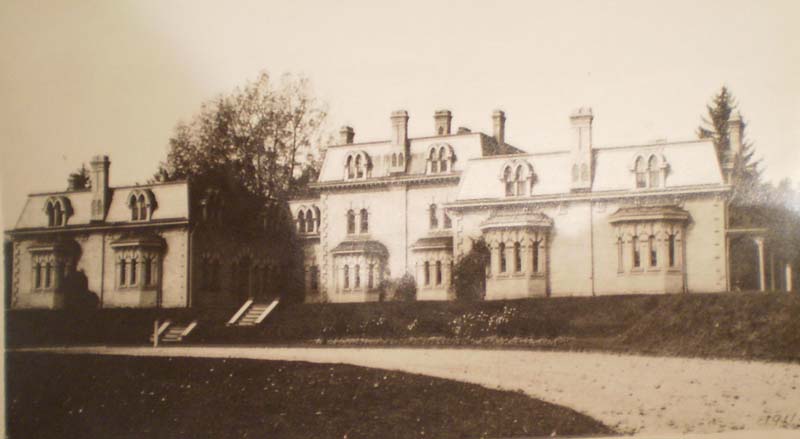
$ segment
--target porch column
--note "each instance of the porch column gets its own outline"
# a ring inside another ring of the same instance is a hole
[[[763,292],[766,288],[765,267],[764,242],[764,237],[755,237],[754,240],[757,246],[758,253],[759,273],[759,290]]]
[[[776,291],[775,270],[774,256],[774,252],[772,250],[770,253],[770,290],[772,291]]]
[[[791,293],[792,289],[792,266],[790,263],[786,263],[785,268],[786,291]]]

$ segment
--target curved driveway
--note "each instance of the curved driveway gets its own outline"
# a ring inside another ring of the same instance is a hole
[[[642,433],[702,433],[745,429],[760,430],[775,428],[800,429],[800,365],[796,364],[655,357],[611,354],[506,350],[386,348],[292,348],[270,347],[168,347],[155,349],[143,347],[75,347],[46,349],[62,352],[137,355],[229,357],[347,364],[404,371],[481,384],[488,387],[522,391],[530,396],[581,411],[620,431]]]

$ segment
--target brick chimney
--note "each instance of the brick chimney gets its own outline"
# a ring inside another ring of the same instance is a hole
[[[354,141],[354,136],[355,134],[353,128],[349,126],[342,126],[339,132],[340,136],[340,144],[352,144]]]
[[[729,139],[729,145],[732,158],[738,158],[741,154],[743,146],[743,123],[739,112],[737,110],[731,114],[727,123],[727,127]]]
[[[495,110],[492,115],[493,123],[493,134],[499,146],[505,145],[505,124],[506,118],[504,112],[500,110]]]
[[[398,110],[391,113],[392,133],[392,145],[397,146],[405,146],[408,142],[408,123],[409,117],[407,111],[403,110]]]
[[[571,177],[572,181],[572,190],[590,190],[592,185],[593,177],[592,131],[593,113],[591,108],[586,107],[582,107],[572,113],[570,117],[573,136]]]
[[[447,135],[451,134],[451,129],[452,115],[449,110],[439,110],[434,113],[435,129],[435,135],[441,136],[442,135]]]
[[[91,221],[104,221],[110,199],[109,184],[109,175],[110,161],[108,156],[102,155],[92,157],[91,164],[93,186],[92,184],[93,197],[91,206]]]

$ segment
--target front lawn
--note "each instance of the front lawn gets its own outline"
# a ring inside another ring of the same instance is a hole
[[[8,353],[7,358],[7,413],[9,438],[47,438],[51,437],[110,438],[407,438],[416,437],[449,438],[569,435],[591,435],[612,433],[610,429],[599,422],[572,410],[533,399],[519,393],[486,389],[480,386],[430,377],[349,366],[233,359],[117,357],[23,353]]]

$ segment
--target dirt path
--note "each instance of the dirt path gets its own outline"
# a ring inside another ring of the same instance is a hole
[[[452,349],[358,348],[260,348],[245,347],[88,348],[53,348],[58,351],[129,355],[174,355],[247,358],[348,364],[405,371],[481,384],[488,387],[522,391],[533,397],[581,411],[620,431],[641,433],[702,433],[737,430],[763,430],[773,428],[788,428],[800,430],[800,364],[670,358],[589,353]]]

